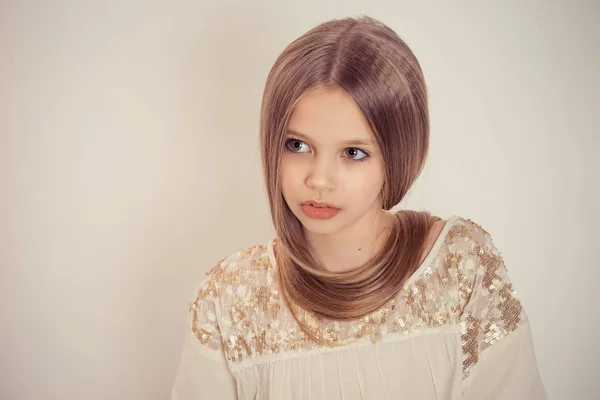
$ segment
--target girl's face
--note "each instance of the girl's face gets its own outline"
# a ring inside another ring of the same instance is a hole
[[[350,226],[363,227],[378,216],[382,209],[380,194],[384,180],[384,166],[382,157],[373,134],[353,99],[344,90],[319,88],[308,93],[299,102],[293,112],[289,123],[282,155],[280,173],[284,198],[288,205],[307,231],[316,234],[332,234]],[[336,209],[317,209],[309,204],[313,201],[327,203]]]

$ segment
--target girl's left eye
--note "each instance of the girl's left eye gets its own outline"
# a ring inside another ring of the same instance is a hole
[[[349,148],[345,150],[345,152],[348,158],[355,161],[362,161],[369,155],[362,150],[357,148]],[[362,157],[361,155],[362,152]]]
[[[305,143],[297,139],[291,139],[286,142],[286,147],[293,152],[299,153],[303,153],[307,151],[308,151],[308,145]],[[302,146],[304,145],[307,149],[306,148],[303,152]]]

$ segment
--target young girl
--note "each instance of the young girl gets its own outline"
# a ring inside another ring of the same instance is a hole
[[[405,210],[394,213],[388,211],[402,200],[422,171],[429,148],[429,126],[426,89],[420,66],[410,49],[389,27],[369,18],[335,20],[319,25],[290,44],[277,59],[267,79],[262,105],[261,140],[264,174],[276,236],[267,244],[250,247],[219,261],[197,289],[191,304],[188,330],[179,371],[172,392],[172,400],[213,399],[325,399],[546,399],[546,395],[537,369],[528,319],[509,279],[502,256],[486,230],[473,221],[456,215],[444,220],[429,213]]]

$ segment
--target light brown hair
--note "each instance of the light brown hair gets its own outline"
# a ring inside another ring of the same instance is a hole
[[[385,173],[381,196],[383,210],[389,210],[403,199],[423,169],[429,148],[429,122],[426,87],[420,65],[412,52],[393,30],[373,18],[363,16],[329,21],[316,26],[288,45],[276,60],[266,80],[261,109],[260,134],[263,168],[272,219],[277,235],[277,280],[283,298],[302,329],[313,340],[324,343],[317,330],[308,328],[298,315],[298,307],[321,318],[344,320],[357,319],[381,309],[397,295],[405,281],[418,267],[430,228],[438,218],[427,212],[406,210],[396,213],[395,222],[387,241],[378,255],[364,265],[345,273],[330,273],[316,263],[308,250],[302,226],[285,202],[278,171],[285,142],[285,132],[295,106],[305,93],[318,87],[342,88],[355,100],[374,134],[384,161]]]

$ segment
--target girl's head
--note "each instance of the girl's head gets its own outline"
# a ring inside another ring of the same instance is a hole
[[[305,238],[306,230],[327,235],[350,225],[358,220],[390,209],[402,200],[420,173],[425,163],[429,142],[429,126],[426,88],[420,66],[410,49],[391,29],[371,18],[361,17],[329,21],[312,29],[290,44],[277,59],[268,76],[264,93],[261,114],[261,145],[263,166],[273,222],[279,239],[277,246],[278,280],[283,298],[293,311],[298,307],[322,317],[353,319],[377,310],[396,295],[404,280],[418,264],[422,245],[432,221],[428,213],[406,212],[399,216],[381,253],[368,263],[341,276],[326,271],[316,263],[309,250]],[[333,218],[324,222],[310,219],[302,211],[302,203],[311,200],[329,203],[342,210]],[[308,335],[318,340],[318,334],[307,330],[294,311],[295,317]]]
[[[429,128],[426,88],[419,63],[409,48],[391,29],[371,18],[363,17],[329,21],[312,29],[290,44],[277,59],[268,76],[263,97],[261,120],[261,142],[263,165],[273,221],[279,235],[295,224],[306,229],[327,233],[348,225],[367,213],[382,209],[389,210],[402,200],[422,170],[428,150]],[[330,203],[342,211],[329,221],[316,221],[305,216],[301,209],[302,203],[311,200]],[[363,143],[351,143],[356,139]]]

